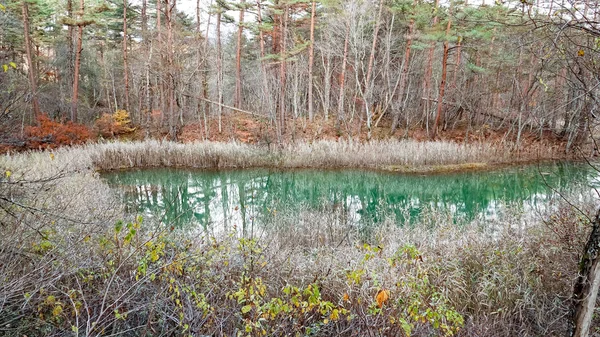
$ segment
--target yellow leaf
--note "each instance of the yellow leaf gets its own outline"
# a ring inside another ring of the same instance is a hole
[[[330,315],[330,319],[333,321],[335,321],[339,319],[339,311],[338,309],[334,309],[331,313]]]
[[[12,172],[7,170],[5,173],[6,178],[10,178],[10,177],[12,174]]]
[[[578,55],[579,57],[583,57],[585,55],[585,51],[583,49],[579,49],[581,50],[578,50]]]
[[[61,314],[63,310],[61,306],[59,305],[58,305],[54,307],[52,312],[53,316],[53,317],[57,317]]]
[[[51,160],[54,160],[55,156],[53,153],[49,153],[51,154],[49,155]]]
[[[390,291],[383,289],[377,293],[376,298],[377,303],[380,308],[382,307],[384,303],[388,301],[389,297],[389,292]]]
[[[349,297],[348,293],[344,293],[343,298],[344,301],[349,302]]]

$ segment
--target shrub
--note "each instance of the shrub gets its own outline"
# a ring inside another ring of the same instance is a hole
[[[99,135],[103,137],[113,137],[126,134],[133,132],[136,128],[131,127],[131,122],[129,114],[126,110],[118,110],[113,114],[103,114],[95,123],[95,128]]]
[[[84,125],[69,121],[65,123],[61,123],[52,119],[46,114],[41,114],[37,119],[37,126],[29,126],[25,128],[25,131],[27,139],[27,147],[32,148],[55,148],[60,146],[80,144],[84,143],[91,138],[91,131]]]

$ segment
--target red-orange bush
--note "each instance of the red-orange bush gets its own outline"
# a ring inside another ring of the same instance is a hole
[[[61,123],[52,119],[46,114],[41,114],[37,119],[38,122],[36,126],[30,126],[26,127],[25,131],[27,138],[27,146],[30,148],[55,148],[61,146],[79,144],[83,143],[90,139],[92,135],[88,127],[87,126],[69,121],[65,123]]]

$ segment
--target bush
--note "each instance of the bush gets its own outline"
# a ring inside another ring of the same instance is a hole
[[[113,114],[103,114],[95,123],[95,128],[99,135],[103,137],[113,137],[130,133],[136,129],[131,127],[131,122],[129,114],[126,110],[118,110]]]
[[[46,114],[41,114],[37,119],[37,126],[29,126],[25,128],[27,148],[41,148],[45,149],[50,148],[56,148],[60,146],[81,144],[92,138],[91,137],[91,131],[84,125],[69,121],[65,123],[58,122],[52,119]]]

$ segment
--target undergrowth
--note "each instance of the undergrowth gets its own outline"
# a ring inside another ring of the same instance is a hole
[[[260,148],[237,144],[186,145],[150,143],[100,144],[68,149],[3,157],[0,196],[0,336],[153,336],[170,335],[285,336],[556,336],[564,334],[578,254],[586,233],[586,218],[566,204],[550,208],[556,210],[526,224],[516,211],[493,220],[477,219],[459,228],[441,214],[428,212],[428,225],[399,228],[391,217],[367,235],[344,220],[345,215],[335,208],[305,209],[288,213],[282,210],[270,217],[271,224],[246,233],[235,227],[217,235],[179,230],[168,224],[125,214],[121,203],[93,170],[144,165],[184,164],[244,167],[277,161],[283,166],[327,164],[341,166],[383,159],[378,163],[403,161],[403,154],[373,154],[367,159],[353,159],[352,153],[372,153],[381,145],[325,144],[282,150],[278,155]],[[440,164],[476,158],[478,151],[457,158],[444,157],[427,159],[427,163]],[[590,211],[595,205],[592,200],[585,198],[578,201]],[[331,147],[347,155],[329,159]]]

